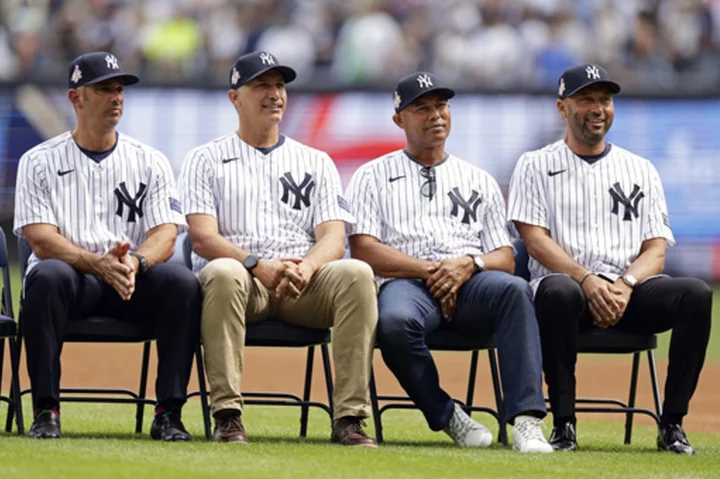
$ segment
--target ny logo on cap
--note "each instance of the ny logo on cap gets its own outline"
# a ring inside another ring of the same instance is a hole
[[[565,86],[564,78],[561,78],[558,90],[558,96],[561,96],[561,98],[563,94],[566,89],[566,84]]]
[[[420,74],[416,79],[418,83],[421,88],[428,88],[434,85],[431,78],[426,74]]]
[[[77,83],[82,77],[82,73],[79,67],[80,66],[76,64],[72,74],[71,76],[71,80],[73,83]]]
[[[399,107],[401,103],[401,98],[398,92],[396,90],[394,93],[394,108],[397,110]]]
[[[237,83],[241,76],[235,67],[234,67],[232,71],[231,82],[233,85],[237,84]]]
[[[106,66],[109,70],[111,67],[114,71],[115,70],[119,69],[119,66],[117,58],[113,55],[109,54],[105,56]]]
[[[600,73],[598,67],[594,65],[588,65],[585,70],[587,75],[587,78],[595,80],[600,79]]]
[[[273,65],[276,63],[275,62],[271,54],[267,53],[260,53],[260,58],[263,64],[268,65]]]

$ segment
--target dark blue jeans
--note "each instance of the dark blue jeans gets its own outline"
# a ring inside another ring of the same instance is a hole
[[[520,413],[532,411],[542,418],[546,412],[542,389],[542,368],[539,336],[529,283],[520,278],[500,271],[488,271],[473,275],[460,289],[454,318],[449,322],[442,318],[439,302],[433,298],[422,280],[412,279],[397,279],[384,284],[379,293],[379,319],[377,337],[384,361],[408,395],[423,413],[431,430],[439,431],[448,424],[453,412],[453,402],[449,395],[440,387],[437,369],[425,340],[426,335],[441,328],[448,328],[463,334],[478,335],[496,333],[501,377],[503,385],[507,419],[511,420]]]

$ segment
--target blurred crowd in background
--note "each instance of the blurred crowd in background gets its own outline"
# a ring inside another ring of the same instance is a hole
[[[720,0],[1,0],[0,5],[0,81],[65,81],[67,64],[78,54],[94,50],[109,50],[121,58],[126,69],[139,73],[145,81],[168,84],[226,85],[229,68],[236,56],[251,51],[267,49],[298,70],[300,82],[321,88],[386,85],[412,70],[425,69],[439,73],[449,84],[468,89],[553,89],[560,72],[570,65],[588,60],[605,66],[622,85],[639,92],[712,92],[720,88]]]

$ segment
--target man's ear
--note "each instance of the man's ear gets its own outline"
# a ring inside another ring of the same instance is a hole
[[[392,118],[393,118],[393,121],[399,128],[404,129],[404,125],[403,118],[400,114],[401,113],[395,113]]]
[[[79,89],[69,89],[67,95],[68,98],[70,102],[73,106],[76,109],[79,105],[82,95]]]
[[[567,106],[564,100],[560,99],[558,99],[556,103],[558,112],[559,112],[561,116],[566,120],[568,115],[567,110]]]

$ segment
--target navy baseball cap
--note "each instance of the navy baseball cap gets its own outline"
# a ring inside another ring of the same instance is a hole
[[[603,67],[593,64],[584,64],[567,69],[562,75],[559,80],[558,87],[558,98],[564,99],[591,85],[600,84],[604,84],[608,86],[613,94],[619,93],[621,89],[619,85],[610,79],[608,72]]]
[[[71,89],[86,85],[95,84],[109,79],[118,78],[122,79],[125,85],[132,85],[139,82],[139,78],[135,75],[124,72],[117,57],[110,53],[101,51],[84,54],[73,60],[69,67],[68,82],[68,87]]]
[[[277,70],[283,77],[286,83],[292,82],[297,76],[295,71],[291,68],[280,64],[278,60],[273,54],[266,52],[253,52],[242,56],[237,59],[230,72],[230,85],[231,89],[237,89],[253,79],[271,70]]]
[[[435,74],[426,72],[416,72],[401,79],[396,86],[394,92],[394,106],[396,114],[400,112],[416,99],[423,95],[432,92],[439,92],[449,99],[455,96],[455,92],[451,89],[445,86]]]

